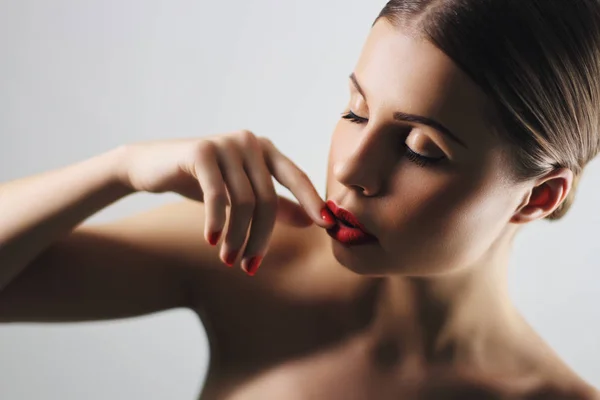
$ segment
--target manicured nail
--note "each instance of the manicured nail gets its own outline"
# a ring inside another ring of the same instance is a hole
[[[214,246],[217,244],[221,235],[222,231],[218,231],[220,232],[214,232],[209,235],[209,243]]]
[[[230,251],[227,255],[225,259],[225,263],[229,266],[232,267],[237,257],[237,256],[239,250],[233,250],[235,251]]]
[[[324,221],[329,224],[334,224],[335,222],[335,218],[327,206],[324,206],[321,211],[321,216]]]
[[[249,259],[245,258],[242,263],[242,268],[246,271],[249,276],[254,276],[259,267],[262,260],[262,256],[255,256]]]

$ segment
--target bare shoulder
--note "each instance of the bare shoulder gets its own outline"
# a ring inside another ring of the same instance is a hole
[[[528,400],[543,400],[548,399],[565,400],[569,399],[578,400],[600,400],[598,390],[584,380],[543,338],[529,323],[523,316],[519,315],[520,320],[519,327],[512,336],[515,340],[510,343],[506,353],[515,356],[511,358],[513,367],[508,370],[514,370],[514,366],[519,366],[518,376],[520,377],[519,383],[513,382],[511,386],[521,393],[522,398]]]

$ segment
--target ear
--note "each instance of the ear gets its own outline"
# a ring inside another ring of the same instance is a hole
[[[560,168],[550,172],[543,177],[538,179],[533,187],[528,190],[522,202],[511,219],[511,223],[522,224],[544,218],[558,208],[565,199],[571,189],[573,180],[573,175],[572,171],[566,168]]]

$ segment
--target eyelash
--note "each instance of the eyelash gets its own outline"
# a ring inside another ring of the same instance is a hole
[[[419,154],[415,152],[411,149],[405,144],[404,145],[406,151],[405,155],[409,161],[413,162],[420,167],[424,167],[428,165],[436,163],[440,161],[446,157],[434,158],[426,157]],[[360,124],[369,121],[366,119],[358,116],[351,111],[347,113],[342,113],[342,118],[346,119],[354,123]]]

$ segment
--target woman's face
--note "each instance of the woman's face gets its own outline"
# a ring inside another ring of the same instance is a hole
[[[523,191],[510,178],[505,146],[491,132],[485,117],[486,96],[447,56],[429,42],[410,38],[384,20],[379,20],[370,32],[349,83],[349,101],[343,115],[353,112],[355,120],[341,118],[333,133],[329,156],[327,184],[327,199],[352,212],[378,240],[367,244],[348,247],[334,240],[333,251],[339,262],[355,272],[367,275],[386,275],[396,273],[411,275],[426,275],[470,266],[484,259],[498,238],[508,233],[509,222],[521,203]],[[413,114],[435,120],[448,130],[401,118],[406,114]],[[410,151],[438,161],[424,163],[410,156]]]

